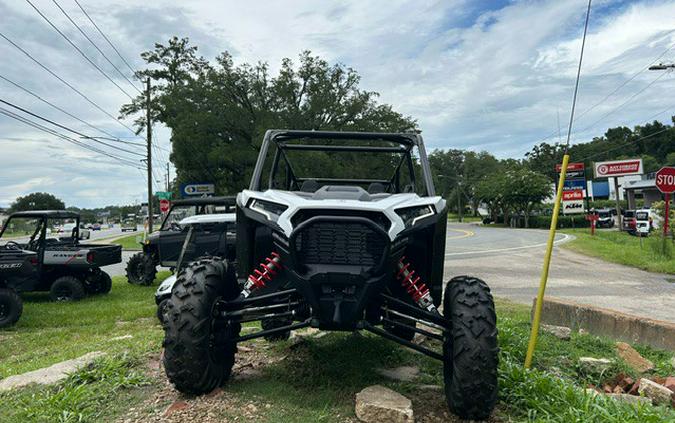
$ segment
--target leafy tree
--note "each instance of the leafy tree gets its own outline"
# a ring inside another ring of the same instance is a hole
[[[152,117],[172,129],[172,149],[171,160],[177,168],[177,183],[193,180],[214,181],[219,193],[234,193],[245,187],[250,179],[264,132],[271,128],[412,132],[418,130],[416,121],[393,110],[391,106],[377,103],[378,93],[359,89],[360,77],[356,71],[341,64],[331,64],[307,51],[301,54],[297,63],[288,58],[283,60],[278,75],[272,76],[266,63],[236,65],[228,52],[222,53],[213,64],[197,56],[197,47],[189,45],[187,38],[179,39],[175,37],[166,45],[157,43],[154,50],[143,53],[142,57],[150,67],[142,73],[155,80],[156,113]],[[139,97],[130,104],[122,106],[121,113],[126,116],[143,114],[144,99]],[[144,116],[138,116],[136,123],[141,130]]]
[[[11,213],[19,211],[36,210],[60,210],[65,209],[65,203],[53,195],[45,192],[35,192],[22,197],[18,197],[10,206],[9,211]]]
[[[504,199],[504,203],[512,205],[518,211],[523,213],[525,220],[525,227],[529,228],[529,217],[533,206],[540,203],[551,195],[552,189],[550,180],[544,175],[525,168],[510,169],[504,174],[503,195]]]

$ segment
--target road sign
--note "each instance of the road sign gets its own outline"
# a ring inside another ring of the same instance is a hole
[[[656,174],[655,180],[656,186],[661,192],[667,194],[675,192],[675,167],[662,167]]]
[[[584,197],[583,190],[575,189],[576,190],[563,191],[562,196],[562,205],[564,214],[575,214],[584,213]]]
[[[161,199],[159,202],[160,211],[163,213],[165,213],[169,211],[170,207],[170,201],[166,199]]]
[[[599,219],[599,215],[594,213],[593,213],[585,216],[586,220],[589,220],[591,223],[591,235],[594,235],[596,226],[596,223]]]
[[[182,195],[187,196],[192,196],[211,195],[215,194],[215,185],[211,183],[190,183],[186,184],[181,184],[181,191]]]
[[[643,173],[643,168],[642,159],[627,159],[629,160],[624,160],[601,162],[597,162],[594,167],[595,173],[595,177],[598,178],[617,177],[631,175],[638,175]]]
[[[159,191],[155,193],[155,197],[156,195],[160,200],[164,199],[169,200],[172,198],[172,194],[171,192],[167,192]]]
[[[566,175],[569,175],[570,172],[579,172],[579,171],[583,172],[585,168],[583,161],[578,163],[568,163],[568,165],[566,171]],[[557,173],[561,173],[562,165],[560,164],[556,164],[555,169]]]

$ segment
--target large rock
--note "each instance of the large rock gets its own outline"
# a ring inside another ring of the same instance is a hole
[[[387,369],[377,369],[376,372],[383,376],[396,381],[407,382],[413,381],[419,374],[419,368],[412,366],[402,366],[397,368]]]
[[[612,361],[608,359],[602,358],[598,359],[590,357],[580,357],[579,360],[579,364],[582,370],[583,370],[587,373],[602,373],[608,369],[612,363]]]
[[[640,380],[639,393],[643,396],[649,398],[653,404],[657,405],[662,404],[670,404],[671,400],[672,391],[664,386],[652,381],[644,378]]]
[[[375,385],[366,388],[356,394],[356,399],[355,412],[358,419],[364,422],[371,423],[413,423],[414,419],[411,401],[404,396],[392,390],[380,385]]]
[[[571,337],[571,328],[563,326],[547,325],[542,325],[541,327],[543,331],[549,333],[558,338],[562,340],[569,340]]]
[[[69,374],[89,365],[96,359],[105,355],[105,353],[96,351],[88,353],[78,358],[61,362],[48,367],[18,375],[10,376],[4,379],[0,380],[0,392],[23,387],[33,384],[47,385],[59,382],[67,378]]]
[[[640,355],[637,351],[628,344],[624,342],[616,342],[616,348],[618,356],[622,358],[626,364],[634,370],[640,373],[644,373],[654,369],[654,364],[650,360],[646,359]]]
[[[616,400],[633,404],[650,403],[651,401],[647,398],[634,395],[631,395],[623,393],[610,393],[612,394],[607,394],[607,396]]]

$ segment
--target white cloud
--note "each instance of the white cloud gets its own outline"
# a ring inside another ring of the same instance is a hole
[[[563,127],[568,118],[585,9],[586,0],[475,2],[464,0],[420,2],[404,1],[355,1],[215,2],[206,0],[176,3],[165,0],[153,2],[97,0],[82,4],[133,65],[141,66],[138,53],[175,34],[189,37],[209,59],[228,49],[238,63],[267,61],[274,72],[283,57],[295,57],[304,49],[355,68],[362,76],[362,88],[381,92],[381,100],[418,119],[429,146],[486,149],[502,157],[513,155],[520,157],[538,140],[557,131],[557,113]],[[31,190],[55,190],[70,204],[85,206],[138,201],[143,198],[144,177],[138,170],[109,163],[112,161],[0,116],[0,206]],[[577,109],[582,114],[675,43],[675,1],[642,1],[625,4],[607,0],[594,3]],[[0,3],[4,34],[12,38],[114,116],[127,98],[92,68],[23,2]],[[666,75],[618,111],[611,110],[649,84],[659,75],[644,71],[605,102],[578,119],[574,140],[588,140],[610,126],[638,124],[669,106],[662,93],[675,89],[673,75]],[[0,74],[14,80],[116,136],[132,135],[0,39]],[[1,80],[0,96],[84,132],[91,133],[92,129],[42,104]],[[114,71],[82,38],[50,1],[35,4],[113,76]],[[107,46],[73,3],[59,2],[103,48]],[[159,145],[168,150],[169,132],[158,127]],[[124,71],[125,67],[112,51],[105,49]],[[115,80],[131,92],[132,88],[119,77]],[[662,59],[675,60],[675,48]],[[164,172],[158,162],[157,177]],[[668,112],[657,117],[667,121]]]

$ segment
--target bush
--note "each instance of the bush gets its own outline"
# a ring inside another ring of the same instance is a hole
[[[584,215],[578,215],[574,217],[561,215],[558,218],[558,223],[557,228],[585,228],[590,227],[590,221],[585,219]],[[530,228],[539,228],[546,229],[550,228],[552,216],[530,216],[529,223]]]

